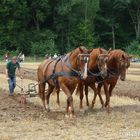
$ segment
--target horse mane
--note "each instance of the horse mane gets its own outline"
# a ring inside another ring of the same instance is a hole
[[[110,59],[114,58],[112,59],[118,59],[122,57],[123,54],[126,58],[127,54],[125,52],[120,49],[118,49],[110,51],[109,55]]]

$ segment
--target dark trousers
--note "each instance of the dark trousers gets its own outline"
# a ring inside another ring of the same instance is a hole
[[[16,77],[14,75],[13,77],[9,77],[8,83],[9,85],[9,89],[10,95],[12,95],[16,86]]]

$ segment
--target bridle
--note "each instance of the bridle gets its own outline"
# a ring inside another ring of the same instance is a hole
[[[129,67],[128,62],[127,60],[120,60],[116,63],[118,63],[117,66],[117,70],[114,68],[109,68],[109,65],[107,68],[109,69],[107,69],[109,77],[112,77],[110,76],[115,77],[113,76],[119,77],[120,76],[122,67],[121,62],[123,62],[125,68],[128,68]]]
[[[90,55],[91,54],[79,54],[77,60],[77,64],[80,77],[82,80],[82,71],[80,66],[80,62],[83,61],[85,65],[87,63],[88,63]],[[82,59],[83,58],[85,59]]]
[[[88,70],[89,76],[90,77],[99,77],[99,76],[103,78],[104,80],[103,71],[99,65],[98,61],[100,60],[100,56],[103,55],[107,56],[107,54],[102,54],[98,55],[98,57],[96,59],[96,68],[92,70]]]
[[[80,62],[83,61],[84,63],[88,63],[89,57],[91,55],[87,54],[79,54],[77,58],[77,69],[72,68],[72,63],[71,65],[70,56],[72,55],[72,51],[71,53],[66,59],[65,57],[67,56],[65,56],[61,57],[61,63],[62,61],[61,66],[62,68],[64,64],[66,67],[67,65],[67,69],[68,68],[72,71],[76,73],[77,73],[77,74],[80,78],[82,73],[81,72]],[[85,58],[83,59],[85,60],[81,60],[81,57]],[[65,59],[65,60],[64,62],[64,57]],[[67,60],[67,64],[66,62]]]

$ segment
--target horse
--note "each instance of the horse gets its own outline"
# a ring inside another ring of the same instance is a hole
[[[17,57],[17,61],[20,63],[25,61],[25,57],[24,53],[20,52],[18,56]]]
[[[91,53],[90,54],[90,58],[89,58],[90,60],[88,64],[88,76],[86,80],[83,80],[78,83],[77,89],[76,93],[80,93],[80,109],[84,108],[83,107],[83,102],[82,104],[83,98],[83,91],[85,85],[85,89],[86,103],[87,107],[89,107],[88,92],[88,86],[92,88],[92,89],[96,94],[97,90],[95,86],[95,82],[99,81],[100,79],[104,79],[107,75],[107,68],[108,54],[110,50],[107,52],[106,50],[99,48],[96,49],[93,49]],[[102,101],[102,97],[100,96],[99,96],[101,100]],[[103,102],[102,102],[102,106],[104,106]]]
[[[84,46],[80,46],[71,52],[62,57],[52,60],[53,59],[46,59],[38,68],[38,74],[39,90],[39,94],[42,100],[44,106],[48,111],[50,110],[49,105],[49,101],[50,95],[54,89],[54,88],[59,89],[61,88],[63,91],[67,96],[67,104],[66,111],[69,117],[73,117],[74,115],[73,99],[72,95],[74,91],[77,84],[81,78],[85,79],[87,76],[87,68],[89,50],[87,50]],[[48,84],[48,89],[46,95],[46,105],[45,102],[45,89],[46,81]]]
[[[110,98],[112,94],[112,92],[116,85],[119,78],[123,81],[125,81],[126,77],[126,70],[129,68],[130,64],[130,58],[131,60],[132,56],[130,56],[123,51],[121,50],[114,50],[110,52],[109,55],[107,66],[108,75],[106,79],[105,77],[105,80],[98,84],[97,88],[97,92],[95,93],[94,98],[92,104],[92,106],[94,106],[97,94],[100,98],[101,95],[100,94],[102,86],[104,86],[104,89],[105,95],[109,94],[109,98],[106,98],[105,107],[108,107],[108,112],[110,112]],[[104,101],[100,99],[101,103]]]

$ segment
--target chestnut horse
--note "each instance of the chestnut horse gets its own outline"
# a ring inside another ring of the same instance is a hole
[[[106,67],[107,63],[108,55],[107,56],[108,52],[106,50],[99,48],[95,49],[93,49],[90,54],[89,62],[88,67],[88,78],[85,80],[80,80],[77,87],[76,94],[79,93],[80,93],[80,108],[83,108],[82,102],[83,98],[83,88],[85,84],[86,93],[85,91],[85,93],[87,102],[87,106],[89,106],[88,97],[88,87],[86,86],[90,85],[90,86],[94,91],[95,92],[96,92],[95,81],[96,80],[95,77],[98,76],[102,76],[102,78],[106,77],[107,75],[107,65]],[[60,107],[59,95],[60,89],[56,89],[55,91],[57,95],[57,103]],[[100,97],[102,98],[101,95]]]
[[[78,82],[81,79],[79,78],[84,78],[84,80],[87,76],[87,71],[88,55],[89,51],[83,46],[80,46],[80,47],[69,53],[64,56],[54,60],[50,59],[45,60],[39,67],[38,70],[38,74],[39,90],[39,94],[42,100],[44,106],[48,111],[49,109],[49,101],[50,95],[54,89],[55,88],[59,89],[61,88],[67,96],[67,106],[66,110],[70,117],[72,117],[74,114],[73,99],[72,95]],[[45,89],[46,81],[48,84],[48,89],[46,95],[46,107],[45,104]],[[81,57],[82,55],[83,53],[83,57]]]
[[[116,85],[119,78],[119,76],[121,80],[124,81],[126,77],[126,71],[130,65],[130,62],[131,56],[130,56],[123,51],[121,50],[114,50],[109,53],[109,57],[107,65],[108,71],[108,75],[106,79],[102,82],[98,84],[97,88],[97,92],[95,94],[92,104],[92,106],[94,106],[97,94],[98,94],[99,98],[101,96],[100,94],[102,86],[104,86],[104,91],[106,95],[109,94],[109,98],[107,101],[106,99],[105,107],[109,106],[108,107],[108,112],[110,111],[110,97],[112,94],[112,92],[115,86]],[[103,100],[100,98],[101,103],[103,103]]]
[[[80,108],[83,108],[83,102],[82,104],[83,98],[83,89],[85,85],[85,92],[86,100],[86,104],[89,108],[88,92],[88,86],[92,88],[95,93],[97,92],[95,85],[95,83],[98,79],[99,82],[100,79],[104,79],[107,75],[107,67],[108,53],[107,51],[103,49],[97,48],[98,49],[93,49],[91,53],[90,54],[90,60],[88,64],[88,76],[86,80],[83,80],[79,82],[77,88],[77,92],[81,93],[80,94]],[[101,98],[101,102],[102,100],[102,98],[99,94],[99,97]],[[102,106],[103,106],[103,102],[102,101]],[[105,96],[107,97],[110,95]]]

